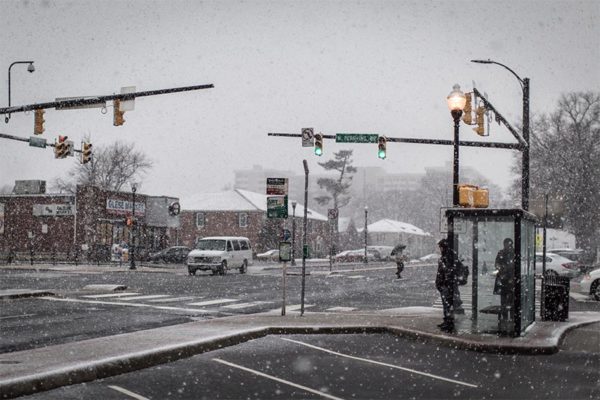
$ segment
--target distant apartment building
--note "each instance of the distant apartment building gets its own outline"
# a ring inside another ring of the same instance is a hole
[[[270,177],[278,177],[288,178],[292,176],[294,172],[274,169],[265,169],[259,165],[254,165],[251,169],[241,170],[234,170],[234,188],[246,190],[258,193],[266,193],[266,179]]]

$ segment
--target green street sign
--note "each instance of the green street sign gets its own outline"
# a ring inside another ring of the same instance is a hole
[[[35,136],[31,136],[29,139],[29,146],[34,147],[42,148],[46,148],[47,145],[46,140],[45,138],[40,138]]]
[[[267,197],[267,218],[271,219],[272,218],[288,218],[288,195],[284,196],[271,196]]]
[[[339,143],[377,143],[379,135],[378,134],[362,133],[336,133],[336,142]]]

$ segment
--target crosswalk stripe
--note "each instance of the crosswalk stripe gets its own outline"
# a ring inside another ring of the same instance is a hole
[[[169,295],[145,295],[143,296],[138,296],[123,298],[122,298],[117,299],[123,301],[140,300],[145,300],[161,298],[170,297]]]
[[[271,301],[253,301],[253,302],[234,304],[232,304],[223,306],[223,308],[232,309],[240,309],[247,308],[263,304],[267,304],[274,303]]]
[[[211,300],[202,302],[188,303],[188,305],[197,306],[202,306],[219,304],[239,301],[239,299],[217,299],[215,300]]]
[[[132,296],[139,295],[139,293],[131,292],[124,292],[122,293],[113,293],[109,294],[93,295],[88,295],[82,296],[80,297],[87,298],[93,298],[91,299],[98,298],[106,298],[117,297]]]
[[[194,297],[174,297],[172,298],[165,298],[155,299],[149,300],[149,302],[156,303],[177,302],[175,301],[188,301],[194,299]]]

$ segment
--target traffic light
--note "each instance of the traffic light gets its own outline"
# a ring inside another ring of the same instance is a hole
[[[125,112],[120,110],[120,100],[116,98],[113,102],[113,109],[114,113],[113,124],[115,126],[122,126],[125,122],[124,118],[124,114]]]
[[[314,151],[315,155],[320,156],[322,156],[323,152],[323,135],[320,133],[314,135],[315,142],[314,145]]]
[[[34,113],[34,134],[37,135],[41,135],[44,131],[44,121],[45,123],[44,115],[45,111],[42,109],[36,109]]]
[[[378,139],[378,158],[383,159],[387,158],[386,157],[386,152],[387,140],[385,136],[379,136]]]
[[[471,101],[472,97],[472,93],[471,92],[465,94],[466,98],[466,102],[465,106],[463,110],[464,113],[462,119],[465,124],[470,125],[472,124],[472,105]]]
[[[57,143],[56,141],[54,147],[55,154],[55,158],[60,159],[66,158],[68,153],[68,147],[66,142],[68,137],[66,136],[60,136],[59,135]]]
[[[484,121],[485,107],[481,106],[478,106],[476,110],[476,121],[477,127],[472,129],[477,133],[477,134],[481,136],[485,136]]]
[[[85,164],[91,161],[92,155],[92,143],[82,142],[81,164]]]

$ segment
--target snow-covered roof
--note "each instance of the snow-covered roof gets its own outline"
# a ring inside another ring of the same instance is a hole
[[[388,219],[383,219],[368,225],[367,229],[369,233],[403,233],[416,235],[423,236],[431,236],[431,234],[426,232],[419,228],[411,224],[399,221]],[[360,232],[365,229],[363,228],[357,230]]]
[[[183,210],[194,211],[267,211],[267,195],[240,189],[237,189],[228,191],[212,193],[203,193],[181,199],[180,203]],[[307,214],[308,219],[327,221],[327,217],[314,211],[309,208]],[[304,214],[304,208],[302,204],[298,203],[296,207],[296,217],[302,217]],[[288,212],[289,216],[293,216],[292,200],[288,199]]]

